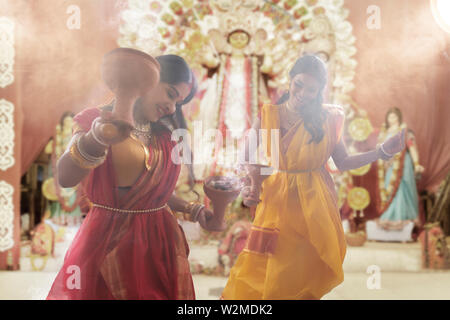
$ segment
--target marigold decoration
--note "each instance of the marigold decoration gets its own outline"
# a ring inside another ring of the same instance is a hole
[[[195,52],[196,51],[200,50],[200,49],[202,46],[207,44],[207,42],[206,40],[201,33],[197,32],[194,32],[186,43],[186,47],[190,50]]]
[[[173,16],[167,13],[163,15],[161,19],[166,23],[166,24],[171,25],[175,24],[175,20]]]
[[[181,0],[182,5],[186,8],[189,9],[193,7],[194,0]]]
[[[258,0],[217,0],[213,1],[191,0],[174,0],[166,1],[144,0],[128,0],[126,14],[122,16],[121,34],[118,42],[120,46],[139,49],[153,55],[170,53],[183,55],[194,69],[202,67],[201,61],[204,53],[195,51],[196,46],[190,49],[185,47],[193,33],[199,32],[207,41],[208,45],[201,47],[206,49],[211,46],[219,52],[221,48],[215,48],[212,42],[211,30],[217,30],[225,35],[237,29],[245,30],[254,42],[257,29],[263,29],[267,35],[266,40],[261,40],[261,44],[249,43],[246,54],[255,54],[268,57],[274,67],[268,85],[271,89],[278,89],[289,83],[289,79],[283,71],[298,58],[299,52],[324,52],[333,59],[335,73],[333,77],[333,96],[349,96],[349,92],[354,88],[353,81],[356,62],[352,57],[356,52],[351,24],[347,21],[348,11],[344,6],[344,0],[323,1],[305,0],[262,1]],[[149,46],[144,34],[138,32],[148,24],[167,27],[168,31],[160,46]],[[311,21],[319,19],[326,20],[329,27],[326,31],[318,33],[308,27]],[[145,5],[146,1],[149,13],[157,14],[159,22],[152,22],[145,20]],[[332,101],[346,108],[348,104],[344,101]],[[259,52],[251,52],[257,48]],[[179,33],[180,28],[185,33]],[[302,45],[308,43],[307,48]],[[140,26],[139,31],[135,26]]]
[[[300,28],[303,30],[307,28],[308,28],[309,25],[311,21],[311,19],[306,19],[302,20],[300,24]]]
[[[158,28],[158,30],[163,38],[169,38],[171,35],[168,29],[166,28]]]
[[[302,7],[294,11],[294,16],[297,20],[298,19],[307,14],[308,13],[308,9],[307,11],[306,7]]]
[[[150,9],[154,12],[157,13],[161,12],[162,8],[161,4],[157,1],[153,1],[150,5]]]
[[[318,7],[314,9],[313,12],[316,15],[320,15],[325,14],[325,8],[321,7]]]
[[[284,7],[286,10],[290,10],[292,8],[297,4],[297,0],[289,0],[285,1]]]
[[[306,0],[307,4],[310,6],[315,6],[318,2],[318,0]]]
[[[205,3],[201,4],[196,4],[194,7],[196,13],[198,17],[198,18],[202,19],[207,16],[212,14],[213,12],[211,8],[208,3]]]
[[[171,4],[170,2],[170,6],[171,10],[175,13],[173,14],[179,15],[179,16],[183,14],[183,9],[180,3],[176,2],[172,2]]]
[[[51,201],[58,201],[58,197],[56,193],[55,186],[54,178],[52,177],[45,180],[42,186],[42,192],[45,198],[46,198]]]
[[[329,102],[341,105],[346,111],[346,118],[350,123],[352,116],[348,100],[354,87],[353,80],[357,63],[353,57],[356,52],[352,26],[348,19],[348,10],[344,5],[344,0],[317,1],[313,0],[216,0],[212,1],[200,0],[125,0],[128,6],[121,18],[120,35],[118,42],[120,46],[138,49],[155,56],[163,54],[177,54],[183,56],[189,64],[199,75],[199,88],[204,84],[215,89],[202,96],[200,103],[213,107],[207,111],[211,115],[203,115],[203,110],[200,115],[185,114],[190,121],[209,119],[209,126],[216,129],[222,123],[236,127],[242,127],[247,120],[253,122],[253,117],[257,115],[264,97],[273,99],[281,93],[281,89],[289,86],[289,77],[286,71],[296,60],[301,52],[313,52],[327,57],[326,61],[332,61],[330,80],[333,84],[330,94],[334,100]],[[223,81],[225,71],[231,76],[238,76],[249,89],[244,92],[249,103],[245,105],[246,117],[241,116],[242,109],[231,107],[229,103],[222,109],[220,104],[224,99],[233,98],[232,94],[226,95],[230,88],[229,84],[240,84],[241,81]],[[242,50],[242,57],[232,56],[234,49],[231,43],[227,41],[230,34],[239,29],[250,35],[248,44]],[[164,38],[158,31],[158,45],[149,46],[147,38],[138,31],[148,25],[167,28]],[[158,8],[157,23],[144,19],[146,13],[155,13]],[[238,59],[246,60],[240,72],[233,72],[232,67],[238,65]],[[173,3],[181,4],[183,15],[177,15],[179,7]],[[208,165],[216,159],[216,155],[212,151],[211,160]],[[201,81],[205,74],[209,77],[209,81]],[[224,110],[223,118],[216,110]],[[227,67],[227,60],[234,62]],[[215,145],[213,141],[211,149],[215,151]],[[193,100],[190,104],[195,104],[198,100]]]
[[[356,169],[350,170],[350,173],[353,175],[358,176],[362,176],[366,174],[370,169],[371,168],[371,164],[368,164],[366,165]]]
[[[347,197],[349,205],[353,210],[363,210],[369,205],[370,201],[370,196],[368,192],[365,188],[359,187],[353,187],[349,192]]]
[[[365,141],[372,132],[373,130],[372,126],[370,122],[367,118],[362,118],[358,117],[358,118],[353,119],[350,123],[348,127],[348,131],[351,137],[356,141]]]

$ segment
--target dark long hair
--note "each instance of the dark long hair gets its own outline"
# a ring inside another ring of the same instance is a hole
[[[152,124],[152,131],[162,130],[161,126],[170,129],[168,130],[183,129],[187,129],[186,121],[182,110],[182,106],[190,102],[194,97],[197,91],[198,86],[196,78],[194,74],[186,62],[182,57],[175,55],[162,55],[155,58],[161,66],[160,78],[160,82],[164,82],[172,85],[176,85],[182,83],[187,83],[191,88],[190,92],[184,100],[176,105],[176,109],[175,113],[164,117],[157,122]],[[192,182],[195,181],[195,177],[191,160],[191,164],[186,164]],[[192,153],[190,149],[189,151],[192,161]],[[190,185],[191,191],[194,186]]]
[[[327,70],[324,62],[314,55],[304,55],[297,60],[289,73],[290,80],[298,74],[305,73],[315,78],[319,82],[320,86],[317,96],[314,101],[300,110],[300,113],[303,119],[305,128],[310,134],[311,136],[309,143],[315,142],[317,144],[323,139],[324,133],[323,124],[326,118],[326,113],[323,107],[323,91],[327,83]],[[289,99],[289,92],[286,92],[276,103],[281,104]]]
[[[195,75],[194,74],[184,59],[180,56],[168,54],[170,55],[165,55],[157,56],[156,59],[160,65],[160,81],[172,85],[176,85],[182,83],[188,84],[191,88],[190,92],[184,100],[176,105],[176,110],[174,114],[164,116],[156,122],[151,122],[151,126],[152,134],[158,135],[164,132],[171,131],[178,129],[187,129],[186,121],[182,111],[182,106],[190,102],[196,94],[198,86]],[[195,179],[192,164],[186,164],[193,182]],[[140,103],[140,99],[138,99],[136,103]],[[191,150],[188,151],[193,156]]]
[[[158,135],[164,132],[171,131],[178,129],[187,129],[186,121],[182,111],[182,106],[190,102],[196,94],[198,86],[195,75],[194,74],[186,62],[182,57],[175,55],[163,55],[155,57],[160,65],[160,82],[164,82],[172,85],[176,85],[182,83],[187,83],[191,88],[190,92],[182,102],[177,104],[175,113],[170,115],[165,116],[156,122],[151,122],[151,126],[152,134]],[[195,180],[192,164],[187,164],[187,165],[191,179]],[[108,110],[112,110],[114,101],[112,103],[104,107]],[[141,102],[141,99],[137,99],[135,106]],[[192,154],[190,149],[188,153]]]
[[[388,118],[391,113],[393,113],[397,115],[399,121],[399,125],[401,125],[403,121],[402,118],[402,114],[401,110],[397,107],[391,107],[387,112],[385,118],[385,128],[388,129],[389,127],[389,125]]]
[[[157,122],[152,123],[152,131],[156,133],[167,129],[172,130],[180,128],[187,129],[186,121],[182,111],[182,106],[188,103],[192,100],[196,93],[198,85],[194,74],[186,62],[182,57],[175,55],[164,55],[156,57],[161,67],[160,76],[160,82],[164,82],[172,85],[176,85],[181,83],[185,83],[191,86],[191,89],[188,95],[182,102],[177,104],[175,113],[164,117]]]

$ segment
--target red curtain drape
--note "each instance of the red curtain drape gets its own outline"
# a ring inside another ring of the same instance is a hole
[[[54,133],[55,127],[65,111],[77,112],[87,107],[103,103],[112,96],[102,82],[100,76],[100,65],[103,54],[117,46],[119,12],[127,1],[92,1],[88,0],[72,1],[63,1],[41,0],[31,2],[26,0],[8,1],[3,0],[5,9],[17,22],[21,34],[16,43],[16,54],[15,69],[17,77],[22,78],[16,103],[21,103],[24,115],[21,169],[22,174],[26,172],[34,160],[40,153]],[[79,19],[79,28],[73,28],[75,19]]]
[[[447,123],[450,118],[450,98],[448,86],[450,82],[450,34],[443,31],[434,21],[428,0],[380,0],[375,3],[369,0],[345,2],[350,11],[349,19],[353,26],[354,34],[357,40],[356,45],[358,51],[355,57],[358,62],[355,79],[355,91],[351,94],[360,107],[366,110],[374,127],[379,129],[388,109],[397,105],[402,111],[404,120],[414,132],[417,140],[420,162],[426,170],[418,184],[418,190],[434,190],[450,170],[450,127]],[[372,15],[367,13],[367,9],[371,4],[379,7],[380,29],[368,29],[367,20]]]

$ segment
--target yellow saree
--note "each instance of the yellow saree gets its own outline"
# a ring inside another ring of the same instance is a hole
[[[288,132],[277,141],[272,141],[268,138],[266,150],[271,150],[270,143],[279,143],[279,170],[266,179],[262,186],[261,200],[256,209],[255,217],[247,243],[230,272],[230,276],[222,295],[222,299],[245,299],[249,300],[272,299],[319,299],[344,280],[342,266],[346,251],[346,244],[337,204],[337,200],[332,179],[324,167],[341,135],[344,114],[338,106],[324,105],[327,112],[327,119],[324,124],[325,134],[320,143],[308,143],[311,136],[305,129],[301,120],[291,127]],[[261,117],[261,129],[280,129],[279,106],[267,104],[263,106]]]

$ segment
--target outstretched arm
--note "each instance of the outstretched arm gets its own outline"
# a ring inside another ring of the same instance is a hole
[[[90,139],[86,139],[85,134],[81,132],[74,134],[71,140],[66,151],[57,162],[58,181],[61,187],[65,188],[69,187],[73,187],[77,185],[90,171],[90,169],[81,167],[76,163],[71,154],[72,145],[76,144],[76,140],[84,138],[82,142],[86,143],[83,145],[88,145],[89,151],[92,155],[96,155],[101,156],[105,151],[94,145],[94,144]]]
[[[76,186],[93,168],[101,164],[101,160],[106,157],[107,146],[118,143],[126,139],[129,135],[131,130],[129,126],[120,120],[106,120],[100,117],[93,121],[91,128],[87,131],[80,131],[74,134],[67,149],[58,161],[57,166],[59,184],[64,188]],[[102,127],[106,122],[115,126],[119,134],[111,139],[104,138],[102,132]],[[99,160],[96,165],[88,165],[85,157]],[[99,143],[99,139],[104,142]],[[77,154],[82,156],[75,156]]]
[[[388,160],[395,154],[403,150],[405,146],[405,130],[401,130],[403,131],[388,139],[374,150],[354,155],[349,155],[342,139],[340,141],[336,146],[332,154],[333,160],[337,168],[341,171],[356,169],[373,162],[379,159]]]
[[[174,194],[172,194],[168,201],[168,204],[171,209],[178,212],[186,213],[190,213],[190,209],[192,209],[189,207],[190,203],[177,196]]]
[[[342,139],[336,146],[332,154],[333,160],[336,166],[341,172],[358,168],[375,161],[381,158],[379,151],[379,148],[363,153],[353,155],[349,155],[347,151],[346,147]]]

